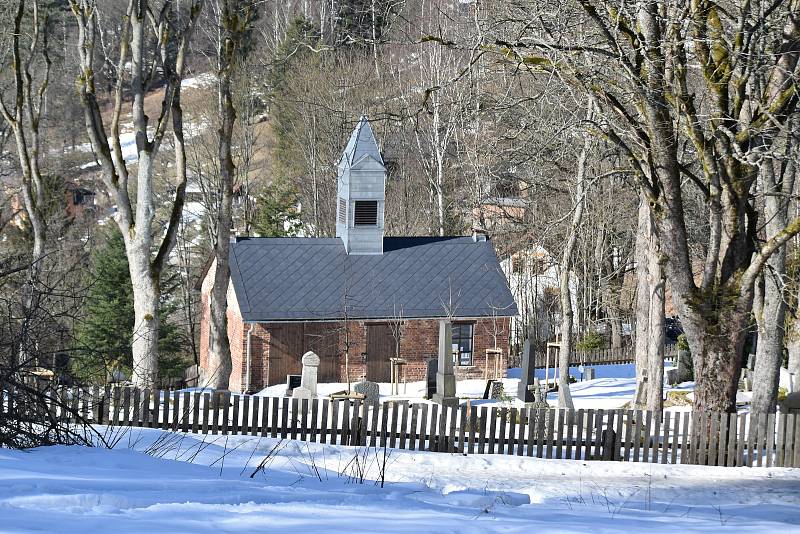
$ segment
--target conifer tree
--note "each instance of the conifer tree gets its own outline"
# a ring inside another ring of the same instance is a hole
[[[100,245],[93,255],[84,318],[77,326],[75,335],[76,345],[71,367],[73,375],[82,382],[104,383],[114,372],[120,372],[126,376],[131,376],[132,364],[132,344],[134,321],[133,291],[123,237],[117,227],[113,225],[100,238]],[[180,349],[177,328],[168,321],[169,314],[174,308],[168,303],[162,303],[162,322],[159,338],[159,367],[167,371],[182,364],[178,355]]]

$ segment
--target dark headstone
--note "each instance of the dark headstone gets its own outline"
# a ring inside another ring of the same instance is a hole
[[[782,413],[795,414],[800,414],[800,391],[796,391],[787,395],[784,400],[780,402],[780,408]]]
[[[491,390],[488,397],[492,400],[499,400],[503,397],[504,389],[503,382],[499,380],[491,380]]]
[[[484,400],[496,400],[501,399],[504,393],[504,388],[502,380],[487,379],[483,397]]]
[[[602,459],[608,461],[616,461],[618,458],[618,453],[619,451],[617,441],[616,432],[612,430],[608,429],[602,432],[602,442],[603,446],[602,451]]]
[[[521,374],[517,394],[517,398],[525,402],[532,402],[535,400],[532,392],[528,386],[534,384],[535,372],[535,359],[530,349],[530,340],[525,340],[523,347],[523,351],[521,359]]]
[[[364,395],[364,405],[377,406],[379,403],[380,396],[379,389],[379,383],[363,380],[353,385],[353,391]]]
[[[677,351],[677,367],[678,371],[676,379],[678,384],[679,383],[693,380],[693,365],[690,351],[682,349]]]
[[[302,382],[302,375],[287,375],[287,389],[285,395],[288,396],[292,396],[294,389],[300,387]]]
[[[56,375],[66,373],[69,367],[69,353],[65,352],[57,352],[54,356],[54,365],[53,370]]]
[[[438,369],[438,358],[432,358],[427,361],[427,377],[426,398],[431,399],[436,392],[436,376]]]

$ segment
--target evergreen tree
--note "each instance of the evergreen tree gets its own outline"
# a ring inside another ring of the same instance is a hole
[[[71,365],[73,375],[81,381],[92,383],[104,383],[112,373],[119,371],[131,377],[132,357],[131,345],[134,323],[133,292],[123,238],[117,226],[110,226],[101,237],[101,245],[92,255],[90,281],[83,320],[76,326],[74,355]],[[179,356],[180,345],[176,326],[169,322],[168,317],[174,307],[167,302],[162,304],[162,324],[159,335],[160,369],[167,371],[180,367],[182,360]]]
[[[253,231],[262,237],[284,237],[297,235],[301,225],[297,208],[298,196],[291,188],[280,183],[273,182],[260,193],[256,200],[256,213],[252,225]]]

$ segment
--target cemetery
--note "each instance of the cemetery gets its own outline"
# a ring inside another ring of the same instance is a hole
[[[0,90],[0,533],[481,533],[800,533],[800,1],[436,0],[10,0],[3,3]]]

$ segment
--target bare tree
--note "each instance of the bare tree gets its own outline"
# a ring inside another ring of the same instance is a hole
[[[210,307],[208,369],[204,369],[204,383],[215,389],[227,389],[232,368],[231,353],[227,329],[227,296],[230,280],[229,252],[230,248],[230,233],[233,226],[232,204],[234,189],[235,171],[232,142],[236,113],[231,85],[233,75],[239,61],[243,39],[253,14],[251,2],[232,0],[223,0],[222,7],[219,17],[220,38],[218,44],[220,120],[218,135],[219,183],[219,201],[217,207],[214,249],[215,261],[214,284],[211,290]]]
[[[774,142],[796,107],[796,81],[800,44],[800,2],[793,0],[764,5],[747,2],[725,2],[724,8],[713,1],[658,3],[644,0],[622,5],[601,0],[579,0],[574,4],[567,2],[538,20],[530,16],[525,5],[513,5],[505,15],[502,35],[493,34],[498,52],[515,57],[521,68],[557,76],[596,100],[603,120],[598,123],[604,134],[625,155],[655,215],[654,220],[673,297],[692,350],[696,375],[695,408],[702,410],[734,411],[742,353],[753,299],[754,284],[770,257],[800,230],[800,220],[791,221],[763,244],[754,239],[760,210],[750,202],[761,162],[774,150]],[[705,197],[706,232],[699,253],[690,240],[685,207],[696,190]],[[764,72],[764,85],[757,83],[755,72]],[[702,274],[696,279],[694,265]]]
[[[140,388],[150,387],[157,378],[160,280],[162,270],[175,242],[184,203],[187,177],[180,91],[188,46],[204,0],[193,0],[184,23],[180,25],[179,6],[168,0],[157,10],[152,9],[147,0],[130,0],[122,23],[111,121],[108,127],[102,114],[95,81],[95,56],[99,47],[97,39],[99,19],[95,0],[70,0],[78,25],[78,50],[80,62],[79,95],[84,112],[85,126],[106,187],[116,203],[115,221],[124,237],[133,289],[135,316],[133,343],[133,382]],[[177,187],[166,230],[159,243],[155,237],[156,194],[154,179],[157,158],[164,136],[171,125],[173,134]],[[130,91],[137,155],[135,181],[135,201],[131,199],[129,166],[123,156],[120,135],[120,123],[125,90]],[[164,88],[161,110],[152,129],[145,108],[147,91],[159,73],[163,73]],[[130,80],[126,85],[126,72],[130,72]]]
[[[754,310],[758,328],[758,341],[753,383],[753,395],[750,408],[753,412],[770,413],[775,411],[778,393],[779,373],[783,356],[787,296],[784,289],[786,276],[786,247],[781,247],[768,259],[765,270],[762,275],[764,284],[762,304],[759,308]],[[764,196],[765,235],[767,239],[774,239],[787,225],[790,201],[794,192],[796,171],[795,164],[796,152],[798,147],[797,120],[793,120],[785,139],[785,152],[766,159],[760,164],[759,179]]]
[[[48,87],[51,63],[48,53],[47,28],[47,17],[40,17],[38,1],[34,0],[31,5],[30,31],[23,31],[23,22],[26,12],[26,1],[19,0],[13,20],[11,51],[14,93],[12,106],[7,106],[0,94],[0,112],[11,130],[16,144],[18,160],[22,173],[21,195],[24,208],[33,231],[32,261],[28,270],[28,278],[22,293],[23,318],[29,317],[36,304],[36,286],[45,252],[47,225],[45,213],[45,186],[40,167],[40,128],[44,101]],[[26,51],[20,41],[26,34],[30,34]],[[37,78],[32,72],[32,67],[37,68],[41,73]],[[28,321],[24,318],[21,325],[24,331],[27,327]],[[14,351],[11,358],[16,361],[19,355]],[[21,338],[27,338],[23,331]]]
[[[559,388],[558,403],[560,408],[574,409],[569,386],[569,378],[570,356],[574,350],[573,322],[574,316],[570,282],[571,267],[574,263],[574,254],[578,237],[578,230],[582,222],[585,204],[585,198],[587,186],[587,155],[590,148],[590,136],[585,132],[583,146],[578,156],[574,194],[575,205],[569,234],[562,255],[559,277],[559,281],[561,308],[561,319],[559,357]],[[589,101],[586,114],[586,120],[591,121],[593,117],[593,103]]]

